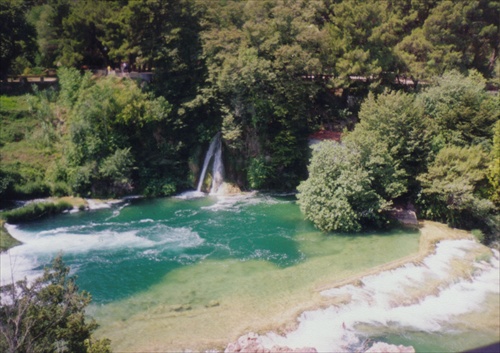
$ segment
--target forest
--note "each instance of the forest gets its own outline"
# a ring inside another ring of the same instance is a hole
[[[0,197],[1,201],[49,196],[118,197],[125,195],[167,196],[195,187],[207,145],[219,130],[222,134],[226,179],[244,189],[298,191],[297,198],[303,212],[321,231],[351,231],[390,226],[386,211],[395,205],[413,204],[421,218],[443,221],[455,227],[474,229],[488,242],[497,239],[499,233],[500,173],[500,104],[498,89],[500,84],[499,37],[500,3],[490,0],[420,0],[240,0],[115,0],[7,0],[0,2],[0,61],[2,130],[0,136]],[[20,90],[9,83],[9,77],[45,74],[56,69],[59,83],[48,88],[26,87]],[[342,143],[324,142],[310,150],[309,137],[317,131],[342,131]],[[129,71],[154,73],[150,82],[96,73],[107,69],[121,71],[125,62]]]

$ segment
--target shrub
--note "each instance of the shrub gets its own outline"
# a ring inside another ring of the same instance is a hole
[[[34,181],[29,181],[24,184],[18,184],[14,186],[14,196],[22,199],[26,199],[49,196],[50,190],[48,186],[44,181],[38,180],[32,180]]]
[[[255,189],[261,189],[266,183],[270,173],[270,167],[266,163],[265,159],[262,157],[252,159],[248,168],[247,176],[250,188]]]
[[[57,256],[50,268],[46,268],[43,275],[29,282],[25,279],[12,284],[0,287],[0,351],[12,353],[17,352],[54,352],[95,353],[110,353],[109,339],[93,340],[92,333],[98,326],[94,320],[89,320],[85,314],[85,308],[91,301],[91,295],[85,292],[80,292],[74,277],[69,277],[69,268],[64,265],[61,256]]]
[[[479,229],[473,229],[471,232],[474,237],[475,237],[478,242],[483,243],[485,242],[485,236],[483,232]]]

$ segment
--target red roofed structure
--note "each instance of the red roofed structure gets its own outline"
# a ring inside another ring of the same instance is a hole
[[[342,133],[340,132],[324,130],[320,130],[310,135],[309,138],[311,140],[316,140],[320,141],[327,140],[333,140],[339,142],[341,141],[341,137]]]

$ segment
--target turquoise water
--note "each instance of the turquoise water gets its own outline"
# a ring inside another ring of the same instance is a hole
[[[62,250],[66,264],[75,269],[80,287],[92,293],[94,303],[104,303],[127,297],[147,288],[173,270],[207,260],[237,259],[242,261],[253,260],[265,260],[282,267],[292,266],[303,259],[304,255],[298,248],[295,235],[304,231],[315,232],[310,224],[303,221],[300,212],[290,197],[256,197],[230,199],[226,202],[210,197],[187,200],[173,199],[134,200],[111,208],[65,215],[41,222],[30,223],[18,228],[24,240],[42,238],[47,239],[39,249],[34,249],[40,265],[45,265],[53,254]]]
[[[2,281],[7,281],[11,272],[17,277],[37,275],[60,252],[76,276],[80,288],[90,292],[94,300],[88,311],[101,325],[97,335],[111,338],[115,352],[162,351],[176,351],[190,349],[222,348],[240,335],[250,331],[289,330],[301,312],[328,304],[320,294],[322,288],[336,281],[345,279],[376,266],[416,253],[418,249],[419,232],[398,230],[388,233],[367,233],[358,235],[322,234],[303,218],[293,196],[247,194],[232,197],[206,197],[191,199],[170,198],[129,200],[104,209],[68,214],[10,229],[24,244],[2,255]],[[389,335],[388,341],[398,341]]]

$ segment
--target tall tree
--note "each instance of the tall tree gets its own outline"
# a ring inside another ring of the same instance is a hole
[[[498,97],[487,93],[484,78],[476,71],[471,71],[467,76],[452,70],[436,78],[434,84],[426,89],[419,97],[425,108],[425,114],[430,117],[433,124],[434,143],[437,150],[446,144],[452,144],[463,146],[491,141],[493,134],[493,125],[500,117],[500,101]]]
[[[374,1],[346,0],[333,4],[333,14],[329,25],[331,52],[331,64],[334,68],[334,74],[339,80],[337,84],[346,85],[351,75],[378,80],[381,73],[392,69],[394,60],[391,50],[391,45],[394,41],[394,32],[392,28],[382,31],[381,25],[389,19],[385,8],[386,2]]]
[[[372,178],[369,171],[364,167],[362,155],[354,144],[342,145],[332,141],[325,141],[315,146],[309,167],[309,177],[299,185],[297,197],[300,207],[306,218],[312,221],[316,227],[323,231],[354,232],[360,231],[368,226],[380,225],[383,218],[382,211],[387,205],[384,200],[372,187]]]
[[[30,56],[36,49],[35,39],[36,35],[35,29],[28,22],[26,18],[27,13],[30,7],[28,1],[22,0],[5,0],[0,3],[0,78],[4,79],[7,75],[11,67],[13,60],[20,56],[33,60]]]
[[[431,219],[445,220],[453,226],[463,228],[481,228],[489,233],[498,233],[498,219],[495,219],[495,208],[492,202],[485,197],[488,189],[488,182],[486,172],[490,161],[487,155],[480,146],[464,147],[450,146],[442,149],[429,167],[429,171],[418,177],[423,186],[421,203],[425,208],[424,216]]]
[[[59,66],[62,64],[59,60],[62,53],[62,42],[64,33],[63,22],[70,12],[70,1],[66,0],[47,0],[32,8],[29,14],[29,21],[35,26],[37,33],[37,39],[39,54],[38,65],[45,67],[52,67]]]
[[[424,114],[423,104],[413,95],[401,92],[391,92],[387,91],[377,96],[371,93],[362,104],[359,114],[360,122],[356,126],[354,130],[347,138],[356,141],[361,146],[365,146],[370,155],[375,155],[377,148],[383,148],[382,142],[387,149],[387,153],[392,157],[392,163],[397,164],[389,168],[379,161],[372,167],[372,172],[380,171],[382,179],[386,178],[391,179],[400,188],[407,189],[411,192],[417,190],[416,176],[425,171],[431,149],[431,135],[429,131],[430,122]],[[399,195],[395,193],[382,193],[392,199],[402,195],[402,191]],[[391,185],[385,182],[380,185]],[[396,173],[392,168],[397,169]]]
[[[397,46],[397,52],[405,63],[407,72],[420,78],[428,78],[434,75],[440,75],[449,70],[456,69],[463,72],[472,68],[479,70],[485,76],[490,78],[493,72],[498,53],[500,41],[499,37],[500,9],[498,2],[486,0],[471,1],[460,0],[458,1],[441,1],[431,11],[422,26],[414,29],[412,33],[404,38]]]

